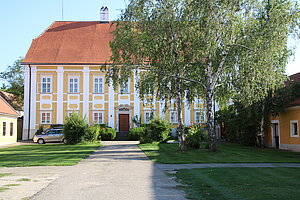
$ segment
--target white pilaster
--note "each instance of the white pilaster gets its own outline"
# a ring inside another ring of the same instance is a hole
[[[109,126],[114,128],[115,127],[114,120],[114,110],[115,112],[114,105],[114,90],[112,85],[110,85],[109,88],[109,94],[108,109],[108,124]]]
[[[137,74],[138,75],[134,76],[134,112],[133,114],[134,116],[138,115],[136,116],[140,117],[140,100],[138,91],[137,91],[135,86],[139,83],[137,83],[138,80],[137,79],[139,78],[140,74],[139,70],[138,69]],[[136,74],[136,71],[134,71],[134,75]]]
[[[186,125],[190,125],[191,121],[190,116],[190,106],[187,100],[185,100],[186,104],[185,102],[185,116],[184,114],[185,118],[185,123]]]
[[[56,115],[57,122],[55,123],[59,124],[63,124],[64,121],[63,116],[63,87],[64,89],[63,80],[63,66],[58,66],[57,73],[57,112],[56,110],[57,116]]]
[[[83,116],[85,116],[87,121],[89,121],[89,82],[90,78],[89,80],[90,71],[88,66],[85,66],[83,70]]]
[[[35,128],[36,122],[36,100],[37,86],[37,82],[38,82],[36,78],[37,70],[36,66],[31,66],[32,70],[31,68],[32,75],[31,80],[31,88],[32,86],[31,95],[31,111],[30,128],[30,139],[32,139],[36,131],[36,126]]]
[[[23,132],[22,139],[24,140],[28,139],[28,127],[29,109],[29,68],[28,66],[24,66],[24,111],[23,128]]]

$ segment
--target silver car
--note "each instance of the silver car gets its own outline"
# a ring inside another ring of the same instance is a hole
[[[39,144],[43,144],[47,142],[62,142],[66,143],[66,139],[64,137],[64,133],[63,135],[62,129],[47,129],[46,131],[42,132],[43,133],[39,135],[35,135],[33,138],[33,141],[38,143]]]

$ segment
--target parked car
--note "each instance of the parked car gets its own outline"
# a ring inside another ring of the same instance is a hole
[[[41,134],[33,136],[33,141],[38,143],[39,144],[43,144],[47,142],[62,142],[66,143],[66,139],[64,137],[64,133],[63,135],[62,129],[52,128],[53,129],[48,129],[41,133]]]

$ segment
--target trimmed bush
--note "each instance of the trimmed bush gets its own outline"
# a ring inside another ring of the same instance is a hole
[[[186,140],[186,146],[192,148],[198,148],[202,147],[199,145],[203,144],[205,145],[205,149],[208,139],[208,135],[204,133],[203,132],[199,124],[195,124],[197,125],[190,126],[189,128],[185,128]]]
[[[98,140],[102,139],[101,138],[100,133],[100,127],[97,125],[93,125],[89,126],[85,132],[84,137],[84,141],[91,142]]]
[[[76,113],[71,113],[73,114],[69,117],[66,117],[66,121],[63,131],[66,141],[67,139],[67,144],[76,144],[84,141],[84,137],[85,133],[87,130],[88,129],[86,121]]]
[[[150,124],[147,124],[145,133],[141,136],[140,141],[140,143],[146,143],[159,142],[163,142],[167,140],[169,136],[169,133],[170,127],[168,122],[160,119],[155,119],[150,121]]]
[[[131,128],[129,131],[129,135],[128,136],[129,140],[140,140],[141,136],[145,134],[145,129],[146,131],[145,127],[133,127],[135,128]]]
[[[107,141],[114,140],[116,137],[116,130],[112,128],[108,127],[106,128],[102,128],[101,126],[100,131],[101,138],[103,141]]]
[[[42,133],[44,130],[43,126],[41,125],[40,124],[39,128],[35,133],[35,135],[39,135],[42,134]]]

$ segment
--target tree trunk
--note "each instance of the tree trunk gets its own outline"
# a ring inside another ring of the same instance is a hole
[[[182,120],[182,102],[180,90],[180,83],[178,80],[177,87],[177,96],[176,101],[177,113],[178,125],[178,129],[177,127],[178,133],[179,145],[178,150],[180,151],[184,151],[185,149],[185,135]]]
[[[213,89],[211,88],[207,88],[206,93],[206,100],[207,118],[207,128],[209,135],[209,149],[213,152],[215,152],[217,150],[216,143],[216,137],[214,123],[214,98]]]
[[[260,147],[263,148],[264,146],[264,107],[265,107],[263,104],[262,109],[262,115],[260,127],[260,138],[261,136],[260,141]]]

